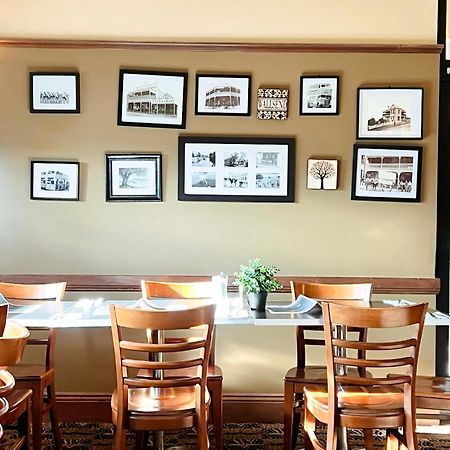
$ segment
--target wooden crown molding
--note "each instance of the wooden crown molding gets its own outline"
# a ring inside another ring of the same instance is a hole
[[[111,49],[134,50],[181,51],[198,51],[266,52],[307,53],[404,53],[441,54],[444,45],[436,44],[326,44],[304,43],[269,43],[223,42],[164,42],[101,40],[39,39],[0,39],[0,47],[39,48],[70,49]]]

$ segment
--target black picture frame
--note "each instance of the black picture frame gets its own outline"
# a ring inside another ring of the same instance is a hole
[[[299,115],[325,116],[329,116],[339,115],[340,81],[339,75],[302,75],[300,78],[300,92]]]
[[[211,74],[200,74],[196,74],[195,115],[202,115],[239,116],[251,116],[251,75]]]
[[[420,202],[421,196],[422,146],[416,146],[354,144],[351,200],[406,202]]]
[[[357,92],[357,115],[356,138],[367,140],[423,140],[424,87],[388,87],[358,87]]]
[[[80,185],[80,162],[48,160],[32,160],[30,163],[30,199],[35,200],[79,201]]]
[[[178,200],[185,201],[261,202],[294,202],[295,190],[295,137],[233,137],[211,136],[180,136],[178,140]]]
[[[30,113],[63,114],[75,114],[80,113],[80,76],[78,72],[29,72],[29,107]]]
[[[106,167],[106,202],[162,202],[162,155],[159,153],[108,153],[105,155]]]
[[[171,128],[182,129],[186,128],[186,107],[188,72],[169,72],[141,70],[119,69],[119,84],[118,107],[117,126]]]

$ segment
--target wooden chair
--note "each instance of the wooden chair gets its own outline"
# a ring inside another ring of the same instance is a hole
[[[148,299],[152,298],[195,299],[206,299],[210,298],[214,295],[212,282],[202,282],[180,283],[149,281],[141,280],[141,288],[143,297]],[[222,399],[223,391],[223,377],[221,368],[215,364],[214,344],[213,344],[208,366],[207,379],[207,387],[211,397],[211,417],[214,428],[215,446],[215,450],[222,450],[223,446],[223,403]]]
[[[197,427],[199,449],[204,450],[209,448],[207,429],[207,418],[210,400],[206,385],[207,369],[214,326],[215,304],[206,304],[202,306],[178,311],[150,310],[139,310],[111,305],[110,310],[116,370],[116,379],[117,387],[111,398],[112,419],[116,429],[114,449],[125,449],[125,430],[130,429],[140,431],[170,430],[188,427]],[[176,343],[167,342],[162,335],[157,341],[149,342],[144,335],[139,342],[136,338],[136,330],[142,330],[143,335],[149,330],[162,332],[175,330],[186,335],[186,340]],[[137,377],[137,372],[141,369],[148,369],[154,372],[154,377]],[[194,375],[186,374],[186,368],[196,368]],[[192,328],[196,328],[201,335],[192,336]],[[128,336],[130,329],[135,332]],[[166,360],[166,355],[173,356]]]
[[[296,327],[296,342],[297,364],[286,373],[284,380],[284,450],[290,450],[295,448],[303,409],[303,390],[305,386],[316,385],[327,385],[327,375],[326,366],[306,365],[306,351],[309,346],[324,346],[325,342],[323,338],[323,327],[312,327]],[[291,281],[291,287],[292,301],[295,301],[300,294],[316,299],[337,302],[357,301],[369,307],[372,288],[372,284],[327,284],[309,283],[297,281]],[[319,336],[306,336],[305,333],[310,331],[321,332]],[[360,341],[365,339],[364,333],[359,333]]]
[[[32,390],[33,449],[40,449],[42,441],[42,420],[45,413],[49,413],[51,423],[57,449],[62,449],[62,444],[56,407],[56,398],[54,364],[54,357],[56,330],[39,327],[28,327],[35,334],[28,341],[28,345],[45,347],[45,364],[34,364],[22,363],[10,368],[11,372],[15,378],[17,387]],[[0,292],[10,303],[20,305],[38,303],[46,301],[61,301],[64,295],[66,282],[50,284],[22,284],[0,283]]]
[[[328,386],[309,386],[304,388],[305,402],[305,448],[336,450],[338,440],[338,430],[342,428],[357,428],[367,430],[382,428],[387,430],[387,449],[397,447],[400,437],[409,450],[416,450],[418,446],[415,430],[416,420],[415,388],[417,363],[427,304],[422,304],[396,308],[363,308],[327,303],[322,304],[326,345]],[[344,331],[349,327],[386,330],[408,327],[408,337],[392,341],[382,338],[361,342],[357,340],[350,340]],[[381,375],[376,377],[354,376],[347,371],[349,367],[380,369],[385,370],[393,367],[405,369],[405,374],[391,377]],[[327,424],[327,432],[326,447],[321,444],[315,432],[316,420]],[[355,353],[363,349],[367,355],[361,358]],[[366,448],[371,448],[372,442],[366,442]],[[399,427],[403,429],[402,435],[398,431]],[[339,328],[344,332],[336,333]]]
[[[30,332],[24,327],[9,320],[0,338],[0,431],[3,425],[10,425],[17,422],[18,437],[8,448],[15,449],[31,449],[31,400],[32,392],[28,389],[15,389],[15,379],[7,369],[9,365],[17,364],[21,358]],[[2,317],[6,316],[7,305],[0,305],[0,322],[4,322]]]

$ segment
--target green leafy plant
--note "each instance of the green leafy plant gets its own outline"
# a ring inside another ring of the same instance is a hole
[[[282,284],[273,277],[275,273],[279,272],[279,269],[275,265],[264,266],[259,258],[249,259],[248,266],[240,265],[240,271],[234,274],[236,278],[233,282],[234,285],[243,287],[243,289],[246,294],[264,292],[272,292],[282,287]]]

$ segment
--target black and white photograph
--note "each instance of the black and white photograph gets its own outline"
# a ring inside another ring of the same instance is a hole
[[[420,202],[421,181],[422,147],[412,146],[374,146],[355,144],[354,149],[353,167],[352,200],[400,201],[407,202]]]
[[[300,76],[300,104],[299,115],[335,115],[339,114],[339,76]]]
[[[80,82],[79,73],[69,72],[31,72],[29,80],[30,88],[30,113],[80,113]]]
[[[121,154],[106,154],[106,201],[162,201],[161,158],[161,154],[132,154],[123,153]]]
[[[186,201],[266,202],[294,202],[295,138],[279,138],[195,136],[179,136],[178,199]]]
[[[136,70],[127,70],[121,69],[119,75],[118,125],[127,126],[172,128],[185,128],[186,112],[187,73],[163,72]]]
[[[325,159],[312,158],[308,159],[307,172],[307,189],[328,190],[337,190],[338,164],[338,160],[332,159]]]
[[[58,200],[75,201],[79,200],[79,162],[38,161],[31,161],[30,192],[30,198],[33,200]]]
[[[257,102],[257,119],[264,120],[286,120],[288,116],[288,102],[289,90],[281,88],[259,88],[257,92],[258,97]]]
[[[251,113],[250,106],[251,84],[251,77],[247,75],[217,75],[197,74],[196,79],[196,92],[195,115],[222,115],[249,116]]]
[[[370,87],[368,88],[358,88],[358,106],[357,139],[422,139],[423,135],[423,88],[384,88]]]

